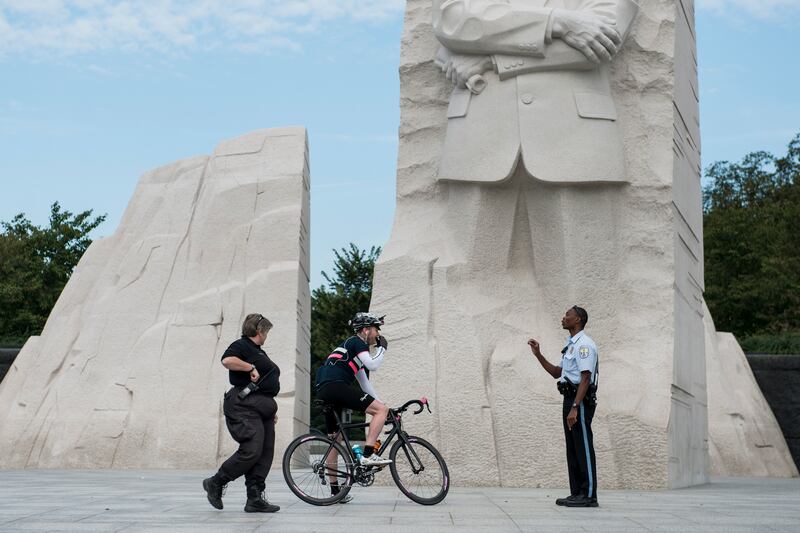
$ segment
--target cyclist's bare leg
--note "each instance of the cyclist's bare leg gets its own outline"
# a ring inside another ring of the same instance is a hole
[[[366,409],[366,413],[372,416],[369,427],[369,429],[365,444],[367,446],[374,446],[385,424],[389,411],[389,407],[375,399]]]
[[[329,452],[326,461],[327,468],[329,473],[328,477],[331,484],[338,484],[338,477],[336,473],[338,469],[338,459],[339,455],[335,448],[332,447]],[[329,438],[333,439],[336,438],[337,434],[328,434]],[[343,441],[343,437],[339,434],[337,441],[341,443]]]

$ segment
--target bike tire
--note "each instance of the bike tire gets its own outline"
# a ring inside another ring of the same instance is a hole
[[[396,484],[403,494],[413,501],[423,505],[434,505],[442,501],[446,496],[449,490],[450,481],[448,469],[442,456],[434,446],[422,438],[414,436],[406,436],[407,445],[402,439],[394,443],[390,452],[390,472]],[[420,464],[428,474],[421,478],[423,471],[415,472],[416,466]],[[412,446],[410,450],[416,453],[410,453],[408,446]]]
[[[299,498],[305,502],[313,505],[324,506],[335,504],[344,498],[350,490],[353,480],[353,466],[350,460],[350,456],[343,446],[327,437],[314,434],[307,434],[299,437],[290,443],[283,455],[282,468],[284,478],[290,490]],[[323,461],[332,448],[339,454],[337,470],[339,477],[340,492],[335,495],[330,494],[330,488],[327,472],[327,467],[322,466]]]

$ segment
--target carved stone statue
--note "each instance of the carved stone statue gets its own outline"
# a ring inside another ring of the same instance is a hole
[[[439,169],[439,178],[478,182],[497,182],[510,178],[518,161],[532,177],[547,182],[626,182],[624,153],[609,81],[608,65],[622,45],[639,6],[630,0],[435,0],[433,8],[433,30],[442,47],[437,54],[437,61],[448,79],[455,84],[448,107],[448,126]]]
[[[392,233],[377,263],[371,308],[388,316],[384,331],[397,356],[385,361],[376,384],[391,404],[424,395],[431,399],[434,416],[414,418],[414,432],[432,440],[447,459],[455,484],[566,487],[560,394],[532,357],[525,341],[535,334],[552,362],[566,341],[557,319],[575,303],[589,311],[588,329],[600,352],[600,387],[593,427],[600,488],[657,488],[686,486],[708,481],[710,442],[718,473],[792,475],[791,460],[776,424],[760,415],[763,405],[743,405],[760,394],[752,379],[736,378],[737,399],[707,397],[706,360],[712,377],[719,365],[739,374],[724,343],[719,342],[703,302],[703,261],[698,98],[693,7],[692,0],[569,0],[407,0],[400,70],[401,119],[397,179],[397,205]],[[719,378],[709,378],[709,392],[721,391]]]
[[[424,395],[431,399],[434,417],[415,417],[415,432],[431,438],[446,457],[455,482],[463,485],[566,486],[560,395],[531,355],[526,340],[536,334],[550,360],[557,360],[565,338],[558,320],[572,304],[586,308],[591,316],[587,330],[599,347],[601,372],[598,409],[592,426],[602,488],[658,488],[690,485],[708,480],[707,421],[702,286],[702,215],[700,207],[698,108],[692,8],[689,0],[651,0],[638,6],[629,0],[407,0],[400,72],[401,121],[397,181],[397,207],[391,237],[376,265],[372,309],[388,316],[385,332],[398,356],[386,361],[376,381],[390,403]]]

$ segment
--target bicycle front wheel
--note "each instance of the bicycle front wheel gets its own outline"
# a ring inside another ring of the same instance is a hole
[[[401,439],[394,444],[390,452],[391,463],[390,468],[391,474],[398,488],[411,500],[422,505],[433,505],[442,501],[448,493],[450,480],[446,464],[440,453],[430,443],[419,437],[407,436],[405,442]]]
[[[302,500],[310,504],[323,506],[336,503],[346,496],[350,489],[353,478],[353,468],[347,452],[340,444],[320,435],[308,434],[297,438],[287,448],[282,459],[282,469],[285,481],[292,492]],[[333,495],[330,488],[332,479],[336,480],[340,487],[338,494]]]

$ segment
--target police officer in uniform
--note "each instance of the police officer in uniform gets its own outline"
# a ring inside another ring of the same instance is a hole
[[[542,354],[538,340],[530,339],[528,343],[534,355],[545,370],[557,380],[557,388],[564,397],[563,406],[563,421],[566,445],[566,452],[570,486],[570,496],[556,500],[557,505],[569,507],[597,507],[597,481],[595,455],[591,425],[595,411],[598,362],[596,343],[583,331],[589,319],[586,310],[576,305],[567,310],[562,320],[562,328],[568,330],[570,335],[565,346],[562,350],[561,366],[552,365]]]
[[[273,461],[277,405],[274,399],[280,389],[280,370],[261,348],[272,326],[271,322],[260,314],[248,314],[242,326],[242,337],[231,344],[222,355],[222,365],[229,370],[229,381],[233,387],[225,394],[223,406],[227,427],[232,437],[239,445],[238,450],[224,462],[215,475],[202,481],[209,503],[218,510],[223,508],[222,495],[227,484],[241,476],[245,477],[247,496],[244,512],[277,512],[281,507],[269,503],[264,497],[265,480]]]

